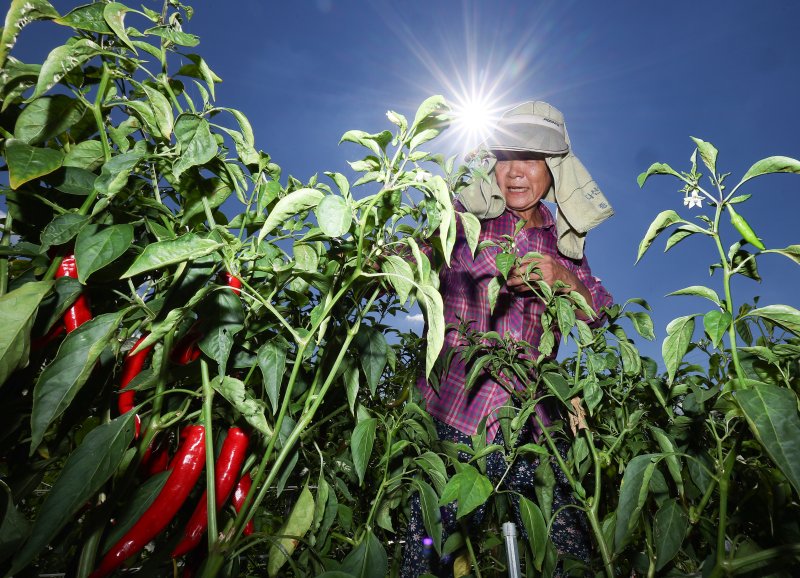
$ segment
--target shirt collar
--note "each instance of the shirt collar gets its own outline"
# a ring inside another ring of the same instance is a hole
[[[542,224],[541,229],[548,229],[554,227],[555,223],[554,217],[548,207],[543,203],[539,201],[538,207],[540,218],[541,216]],[[508,220],[509,223],[516,224],[518,220],[517,216],[509,210],[507,209],[503,212],[503,217]]]

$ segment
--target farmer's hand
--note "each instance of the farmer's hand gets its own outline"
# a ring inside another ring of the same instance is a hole
[[[509,273],[507,284],[509,290],[519,293],[529,292],[530,289],[524,280],[526,276],[530,283],[541,279],[553,288],[557,280],[567,285],[558,289],[559,293],[567,293],[571,291],[576,291],[581,294],[589,305],[593,308],[593,300],[591,294],[586,287],[575,274],[551,256],[544,254],[541,258],[537,258],[525,260],[517,267],[512,268]]]

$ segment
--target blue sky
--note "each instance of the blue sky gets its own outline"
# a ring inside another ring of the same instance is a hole
[[[196,3],[196,16],[183,27],[202,38],[197,50],[224,81],[217,88],[217,104],[241,109],[253,123],[258,147],[269,153],[285,172],[303,180],[327,170],[349,173],[346,161],[360,159],[361,151],[352,144],[336,145],[344,131],[355,128],[375,132],[389,127],[384,113],[390,108],[411,116],[422,99],[435,93],[457,102],[470,88],[483,86],[503,108],[528,99],[546,99],[564,112],[575,151],[616,209],[616,216],[590,233],[587,247],[592,268],[620,302],[630,297],[645,297],[653,306],[657,340],[652,344],[636,341],[645,353],[658,359],[666,324],[675,316],[708,311],[711,303],[689,297],[663,297],[666,293],[689,285],[708,284],[721,292],[720,275],[708,279],[708,267],[716,253],[709,241],[691,238],[664,255],[662,239],[635,268],[636,247],[655,214],[670,207],[689,219],[699,211],[684,209],[676,181],[666,177],[654,178],[640,191],[635,177],[657,160],[686,171],[693,146],[689,135],[706,139],[720,148],[719,169],[732,172],[731,185],[759,158],[778,154],[800,159],[800,77],[798,71],[800,3],[789,0],[674,2],[546,0],[449,1],[318,0],[276,1],[241,0],[227,3]],[[754,194],[741,210],[768,247],[779,248],[798,243],[795,224],[800,208],[800,175],[774,175],[756,179],[742,190]],[[762,284],[745,279],[734,288],[737,304],[757,293],[764,303],[800,305],[795,286],[800,284],[800,268],[783,257],[767,255],[761,261]],[[53,46],[52,25],[36,24],[23,33],[14,54],[28,61],[43,56]],[[461,154],[475,144],[448,139],[427,148]],[[63,14],[72,4],[54,2]]]

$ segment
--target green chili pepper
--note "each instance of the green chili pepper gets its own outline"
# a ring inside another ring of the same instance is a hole
[[[765,246],[763,243],[756,235],[753,230],[744,218],[736,212],[729,203],[727,206],[731,219],[731,223],[742,236],[744,240],[761,250],[765,250]]]

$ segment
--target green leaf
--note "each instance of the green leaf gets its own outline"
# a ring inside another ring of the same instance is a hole
[[[654,454],[645,454],[634,457],[626,466],[621,485],[618,504],[616,511],[616,523],[614,541],[616,554],[621,552],[626,545],[631,534],[638,521],[639,514],[646,500],[650,481],[656,466],[653,460]]]
[[[670,322],[667,327],[667,336],[664,340],[662,346],[662,354],[668,372],[669,384],[673,381],[678,368],[690,345],[695,327],[695,315],[690,315],[677,318]]]
[[[499,277],[495,277],[490,280],[487,288],[487,292],[488,302],[490,309],[490,313],[493,313],[499,294],[501,287],[500,281]]]
[[[800,161],[795,159],[783,156],[773,156],[758,161],[747,171],[737,187],[749,179],[765,174],[776,173],[791,173],[800,174]]]
[[[377,418],[369,418],[359,422],[353,430],[351,437],[351,451],[354,467],[358,476],[359,481],[359,485],[363,485],[365,472],[371,456],[376,434],[377,422]]]
[[[641,364],[641,355],[637,348],[630,341],[623,339],[618,341],[624,372],[629,375],[636,375],[640,373],[642,365]]]
[[[722,305],[721,301],[718,295],[714,290],[704,286],[690,286],[667,294],[667,296],[682,295],[692,295],[705,298],[711,301],[716,305],[721,307]]]
[[[77,143],[70,148],[63,160],[63,166],[68,167],[74,167],[92,171],[104,162],[104,154],[102,142],[94,140],[88,140]]]
[[[106,22],[103,15],[105,3],[92,3],[77,7],[65,15],[54,20],[58,24],[82,30],[104,34],[112,34],[113,32]]]
[[[655,516],[653,528],[656,551],[656,571],[659,571],[673,559],[680,549],[688,527],[688,518],[682,506],[674,499],[668,499],[660,508]]]
[[[315,209],[315,213],[319,226],[328,237],[340,237],[349,231],[352,224],[353,216],[352,209],[347,201],[342,197],[335,195],[325,195],[320,201]]]
[[[433,285],[419,285],[417,291],[417,296],[425,314],[427,329],[426,340],[427,344],[426,351],[426,368],[425,377],[430,376],[440,352],[444,344],[445,332],[445,323],[443,311],[443,302],[439,291]]]
[[[637,179],[637,183],[641,188],[649,177],[654,174],[666,174],[675,176],[679,178],[681,176],[667,164],[661,163],[653,163],[647,170],[639,175]]]
[[[630,319],[636,331],[644,338],[651,341],[655,339],[653,322],[649,314],[645,312],[625,312],[624,316]]]
[[[778,304],[776,305],[771,305],[751,310],[744,316],[759,317],[766,319],[779,326],[797,335],[800,335],[800,311],[787,305]]]
[[[102,553],[106,552],[118,542],[132,527],[149,507],[162,490],[171,473],[171,469],[156,474],[148,478],[136,488],[129,500],[125,501],[124,511],[116,518],[116,523],[111,529],[103,542]]]
[[[5,18],[5,22],[0,35],[0,68],[4,67],[8,53],[14,45],[21,29],[31,22],[37,20],[58,18],[59,14],[51,4],[45,0],[12,0]]]
[[[491,495],[493,488],[492,483],[474,467],[470,465],[464,465],[460,472],[451,477],[444,489],[439,502],[440,507],[446,505],[454,499],[458,500],[457,518],[459,519],[473,511],[477,507],[485,503]]]
[[[127,35],[124,23],[124,16],[126,12],[130,10],[127,6],[119,3],[112,2],[107,4],[104,9],[103,15],[106,22],[111,29],[118,38],[135,53],[137,51]]]
[[[124,274],[122,278],[134,276],[150,270],[159,269],[187,261],[192,261],[212,253],[221,247],[222,243],[209,239],[204,239],[193,233],[188,233],[180,237],[149,244]]]
[[[767,452],[772,460],[790,482],[796,492],[800,492],[800,419],[797,408],[797,396],[789,389],[770,384],[763,383],[751,388],[737,390],[735,395],[753,434]]]
[[[211,384],[215,391],[219,392],[244,417],[248,424],[268,438],[272,436],[273,432],[269,426],[265,417],[263,403],[255,399],[247,390],[244,384],[241,380],[232,377],[224,376],[218,376],[212,379]]]
[[[664,431],[657,427],[651,425],[650,428],[662,452],[664,453],[669,473],[678,488],[679,495],[683,496],[684,492],[684,486],[680,459],[677,455],[677,450],[672,440]]]
[[[666,252],[673,247],[686,238],[696,233],[709,234],[707,230],[693,224],[685,224],[675,229],[669,236],[665,244],[664,252]]]
[[[495,264],[498,271],[504,279],[508,279],[508,274],[512,267],[513,267],[516,260],[516,255],[504,252],[500,252],[495,255]]]
[[[132,171],[143,157],[143,153],[140,150],[136,149],[128,152],[113,156],[110,160],[103,165],[100,176],[95,181],[95,188],[99,193],[110,196],[117,194],[125,186]]]
[[[234,336],[244,328],[244,312],[240,298],[232,291],[225,289],[221,291],[215,291],[211,298],[203,306],[203,310],[208,312],[205,316],[208,320],[203,338],[199,341],[198,345],[203,352],[217,362],[220,374],[224,374],[231,351],[234,345]]]
[[[783,249],[767,249],[762,251],[762,253],[774,253],[783,255],[795,262],[795,263],[800,264],[800,245],[791,245]]]
[[[385,578],[388,574],[388,558],[384,548],[371,529],[367,529],[366,533],[359,544],[342,562],[340,570],[348,574],[353,578]]]
[[[45,227],[41,235],[41,240],[43,247],[49,248],[51,246],[64,244],[72,240],[86,225],[90,219],[89,217],[75,213],[66,213],[57,216]]]
[[[396,255],[388,255],[381,263],[381,271],[386,274],[389,281],[394,288],[397,294],[398,300],[401,304],[405,303],[414,287],[414,274],[410,266],[406,260]]]
[[[0,387],[8,378],[16,369],[27,366],[30,346],[30,333],[37,309],[43,297],[49,292],[53,285],[51,281],[27,282],[14,290],[0,297],[0,317],[3,321],[3,330],[0,334]]]
[[[556,310],[558,327],[563,337],[564,336],[568,335],[576,323],[576,315],[571,303],[566,298],[556,298]]]
[[[195,54],[190,54],[186,56],[194,63],[182,66],[176,74],[198,78],[203,80],[208,87],[211,94],[212,99],[215,99],[215,84],[223,81],[213,72],[203,58]],[[245,141],[252,146],[254,143],[252,129],[247,130],[249,123],[242,113],[233,109],[224,108],[229,112],[233,113],[239,122],[245,137]]]
[[[303,211],[311,209],[317,206],[324,196],[324,193],[318,190],[310,188],[303,188],[292,192],[279,200],[269,214],[258,235],[258,244],[271,232],[280,225],[283,225],[292,217]]]
[[[474,256],[478,245],[481,230],[480,221],[473,213],[465,213],[459,212],[458,214],[461,219],[462,226],[464,230],[465,237],[469,246],[471,254]]]
[[[287,350],[285,345],[277,341],[273,340],[263,344],[258,351],[257,356],[259,367],[262,373],[264,389],[267,395],[273,410],[273,416],[277,412],[279,404],[279,396],[284,373],[285,373]]]
[[[541,571],[542,563],[544,559],[548,533],[544,517],[538,506],[530,500],[523,496],[520,496],[519,509],[521,518],[527,534],[530,546],[534,556],[534,565],[537,570]]]
[[[211,132],[209,123],[205,118],[192,114],[185,113],[180,115],[175,123],[174,128],[176,139],[180,148],[180,154],[172,169],[173,175],[177,180],[189,167],[202,165],[214,158],[217,152],[217,143]]]
[[[18,510],[14,503],[13,497],[10,489],[5,482],[0,481],[0,487],[3,491],[1,499],[3,504],[0,508],[0,512],[3,512],[2,521],[0,524],[0,562],[4,562],[14,554],[19,551],[19,548],[30,534],[30,525],[25,515]]]
[[[89,195],[94,189],[94,185],[98,176],[87,170],[74,167],[66,167],[63,173],[63,179],[59,182],[53,184],[57,190],[68,194],[85,197]]]
[[[101,47],[91,40],[83,38],[73,43],[57,47],[50,52],[42,66],[34,92],[28,100],[35,100],[53,87],[71,71],[95,56],[104,52]]]
[[[85,384],[102,352],[107,347],[127,311],[104,314],[88,321],[67,335],[55,358],[40,374],[33,391],[33,406],[31,418],[31,456],[40,444],[49,426],[68,408],[75,396]]]
[[[84,228],[78,235],[75,244],[75,256],[79,281],[85,284],[90,275],[111,263],[124,254],[131,245],[133,241],[134,230],[132,225],[128,224],[113,225],[96,232],[88,228]]]
[[[440,214],[439,235],[444,253],[445,262],[449,267],[451,254],[455,241],[455,236],[457,224],[451,196],[449,188],[445,180],[441,176],[437,175],[428,180],[428,184],[440,209]]]
[[[433,115],[439,115],[446,112],[449,112],[450,109],[444,97],[440,95],[435,95],[426,99],[419,107],[417,111],[413,122],[410,128],[410,134],[413,134],[415,130],[424,120]]]
[[[82,102],[64,95],[55,95],[36,99],[23,109],[16,121],[14,127],[14,137],[31,145],[43,143],[65,132],[83,118],[86,109]]]
[[[10,574],[16,574],[30,563],[42,549],[46,547],[67,524],[74,522],[74,516],[116,472],[134,436],[134,412],[130,411],[107,423],[99,426],[88,433],[79,447],[68,457],[59,477],[45,498],[31,532],[31,536],[19,553],[15,556]]]
[[[717,310],[713,310],[704,315],[703,321],[704,327],[711,340],[714,347],[719,347],[724,335],[732,321],[732,317],[730,313]]]
[[[47,148],[35,148],[17,139],[8,139],[5,144],[5,159],[8,166],[9,176],[9,183],[12,189],[17,189],[23,184],[53,172],[61,167],[65,155],[60,151]]]
[[[678,222],[685,223],[674,210],[667,210],[658,214],[649,227],[639,246],[637,255],[636,264],[641,258],[661,232],[668,227]]]
[[[694,137],[689,137],[694,141],[697,146],[697,149],[705,166],[708,168],[712,175],[716,175],[716,163],[718,154],[718,150],[710,143]]]
[[[433,488],[425,482],[417,479],[414,483],[418,490],[420,499],[420,503],[424,526],[427,534],[432,538],[436,552],[441,556],[443,531],[441,516],[441,512],[438,503],[438,498]]]
[[[150,34],[161,37],[170,42],[181,46],[192,47],[199,45],[199,38],[195,35],[183,32],[168,25],[161,25],[145,30],[145,34]]]
[[[280,538],[271,545],[269,551],[267,570],[268,576],[272,577],[276,576],[281,568],[292,555],[300,541],[309,530],[313,521],[315,508],[314,498],[307,485],[305,485],[292,509],[286,521],[279,532]]]
[[[388,345],[382,332],[378,331],[371,327],[366,326],[362,326],[355,339],[354,344],[358,350],[358,356],[368,384],[372,394],[374,397],[376,389],[387,363]]]
[[[141,85],[148,99],[153,112],[154,118],[162,138],[168,141],[170,140],[174,125],[174,119],[171,102],[159,91],[146,85]]]

